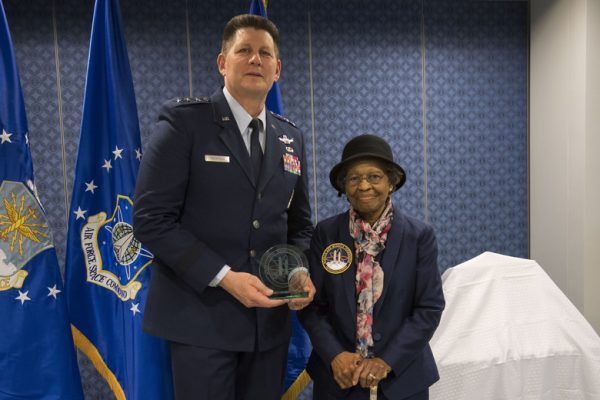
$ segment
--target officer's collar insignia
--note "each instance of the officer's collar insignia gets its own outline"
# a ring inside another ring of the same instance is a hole
[[[352,263],[352,253],[349,247],[343,243],[334,243],[330,245],[323,251],[321,259],[322,264],[325,270],[332,274],[340,274],[346,271]]]

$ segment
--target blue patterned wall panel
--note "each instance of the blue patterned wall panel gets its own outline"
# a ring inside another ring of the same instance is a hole
[[[374,133],[384,137],[389,141],[400,164],[405,167],[408,177],[406,185],[394,196],[405,212],[423,218],[424,208],[424,164],[422,124],[420,28],[421,3],[412,1],[368,2],[354,0],[346,1],[311,2],[314,84],[317,194],[318,218],[322,219],[347,209],[346,199],[336,197],[336,193],[329,183],[328,173],[331,167],[339,161],[343,146],[350,138],[362,133]]]
[[[308,0],[299,0],[292,2],[269,1],[268,15],[277,25],[280,31],[280,55],[282,62],[282,73],[279,82],[285,116],[295,123],[303,133],[306,145],[306,151],[308,171],[304,171],[308,176],[311,206],[314,213],[316,207],[314,192],[315,178],[313,164],[313,150],[312,123],[310,89],[310,64],[308,40],[308,15],[309,5]],[[317,215],[312,215],[314,220]]]
[[[235,15],[248,12],[250,2],[242,0],[229,1],[225,3],[217,0],[210,0],[199,2],[188,2],[190,36],[193,91],[193,96],[209,96],[218,88],[222,86],[222,79],[217,67],[216,60],[220,51],[222,31],[226,23]]]
[[[461,2],[427,1],[425,9],[427,108],[427,124],[430,220],[436,228],[440,250],[440,267],[446,268],[467,260],[487,250],[520,257],[528,257],[527,148],[527,63],[528,45],[527,22],[527,4],[523,2]]]
[[[125,34],[134,84],[142,141],[144,145],[150,134],[161,104],[170,98],[185,95],[190,91],[187,76],[187,44],[185,24],[185,0],[174,0],[167,2],[156,0],[128,0],[121,2],[122,14]]]
[[[70,208],[70,199],[73,186],[74,172],[78,148],[82,108],[90,33],[92,19],[93,3],[62,0],[58,0],[55,7],[58,50],[58,58],[60,66],[60,89],[63,122],[65,154],[63,159],[61,153],[54,153],[46,155],[50,159],[60,158],[65,167],[66,175],[62,184],[66,206]],[[57,248],[61,249],[59,262],[64,266],[64,254],[66,246],[66,216],[65,223],[62,228],[62,240],[56,243]],[[53,79],[57,79],[56,74],[53,74]]]

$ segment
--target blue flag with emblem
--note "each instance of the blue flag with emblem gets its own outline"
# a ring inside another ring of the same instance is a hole
[[[0,228],[0,314],[2,318],[0,325],[0,399],[83,399],[77,362],[67,315],[67,306],[57,259],[49,226],[35,189],[33,177],[33,169],[29,146],[27,121],[22,92],[6,17],[3,6],[0,1]]]
[[[288,350],[288,357],[286,375],[282,400],[295,399],[302,392],[309,382],[310,378],[305,370],[306,365],[311,351],[310,339],[298,321],[295,311],[292,311],[292,335]],[[267,109],[278,114],[283,115],[283,107],[278,82],[275,82],[268,94],[266,102]],[[258,15],[267,18],[266,8],[262,0],[252,0],[248,14]]]
[[[107,382],[117,399],[145,400],[150,399],[167,400],[173,398],[168,345],[163,341],[142,332],[142,319],[150,277],[152,256],[133,235],[132,222],[132,200],[139,163],[142,157],[138,116],[130,67],[122,27],[118,0],[96,0],[92,26],[79,146],[70,210],[66,264],[66,288],[75,345],[84,352]]]

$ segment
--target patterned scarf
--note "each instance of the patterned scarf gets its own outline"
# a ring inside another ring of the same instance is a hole
[[[374,305],[380,297],[383,289],[384,274],[379,262],[374,259],[385,248],[385,244],[393,216],[393,208],[392,203],[388,198],[388,203],[379,219],[372,226],[366,221],[362,219],[354,209],[350,206],[350,234],[354,240],[357,264],[356,279],[357,307],[357,352],[365,358],[373,355],[369,353],[373,346],[372,330]]]

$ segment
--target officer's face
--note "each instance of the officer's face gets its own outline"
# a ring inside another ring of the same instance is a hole
[[[229,91],[238,101],[246,99],[264,99],[274,82],[278,80],[281,69],[281,63],[277,56],[273,40],[268,32],[251,28],[244,28],[237,31],[233,39],[224,53],[220,53],[217,59],[219,70],[224,78],[225,85]]]
[[[358,160],[349,166],[345,179],[345,192],[349,202],[352,206],[362,218],[372,224],[379,219],[385,208],[387,199],[390,195],[392,187],[390,180],[384,171],[384,165],[376,160],[367,160]]]

